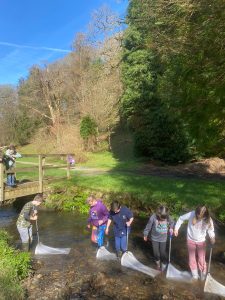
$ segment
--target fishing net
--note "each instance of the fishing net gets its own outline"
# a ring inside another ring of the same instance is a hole
[[[224,297],[225,297],[225,286],[221,284],[214,279],[212,277],[210,274],[208,274],[206,279],[204,288],[204,292],[206,292],[218,295]]]
[[[185,271],[181,271],[177,269],[170,263],[169,262],[167,269],[166,278],[174,280],[179,281],[191,282],[192,278],[191,274],[189,272]]]
[[[41,243],[38,243],[35,250],[35,254],[38,255],[46,255],[63,254],[69,254],[71,248],[56,248],[50,247],[45,245],[40,242]]]
[[[110,252],[103,246],[99,248],[96,255],[96,258],[102,260],[117,260],[117,258],[115,254]]]
[[[156,276],[160,274],[160,272],[152,268],[146,266],[137,260],[132,253],[128,251],[124,253],[121,259],[121,264],[122,266],[136,270],[146,274],[154,278]]]

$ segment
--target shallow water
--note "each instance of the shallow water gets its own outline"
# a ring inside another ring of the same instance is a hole
[[[170,281],[166,280],[164,275],[157,278],[153,279],[142,273],[121,267],[119,262],[96,261],[96,247],[90,242],[90,233],[86,228],[86,216],[81,216],[77,214],[69,212],[58,212],[42,210],[39,213],[38,225],[39,227],[40,241],[44,244],[51,247],[71,247],[70,255],[35,256],[35,258],[40,264],[38,271],[43,277],[45,274],[49,281],[43,282],[43,287],[39,284],[35,289],[42,288],[42,293],[47,292],[48,285],[53,281],[57,281],[59,285],[70,285],[66,298],[54,298],[57,299],[147,299],[221,299],[212,295],[207,295],[203,293],[203,284],[199,282],[194,284],[189,284]],[[143,241],[142,232],[147,220],[135,219],[131,234],[129,238],[129,249],[139,261],[154,268],[154,264],[151,251],[151,244]],[[225,266],[220,258],[220,253],[225,252],[225,241],[224,228],[216,228],[217,242],[213,251],[213,255],[211,269],[211,274],[216,280],[225,285]],[[173,265],[183,270],[188,270],[187,261],[187,252],[185,238],[185,226],[183,226],[183,231],[178,238],[173,238],[171,260]],[[0,208],[0,228],[5,228],[15,239],[15,245],[19,240],[19,236],[17,232],[15,223],[22,204],[17,203],[16,208],[12,206]],[[33,225],[34,239],[34,243],[32,249],[33,254],[37,239],[35,227]],[[113,237],[109,236],[110,251],[114,251],[113,246]],[[75,271],[74,279],[68,280],[68,274]],[[53,274],[57,274],[55,280],[48,277]],[[29,299],[35,299],[31,295]]]

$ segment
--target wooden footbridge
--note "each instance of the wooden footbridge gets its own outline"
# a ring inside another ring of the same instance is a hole
[[[4,164],[0,163],[0,204],[7,200],[8,200],[44,192],[48,183],[58,180],[66,179],[70,179],[70,165],[67,158],[68,155],[64,154],[50,154],[46,155],[42,154],[36,155],[32,154],[28,155],[23,155],[23,159],[17,160],[16,165],[13,171],[15,172],[16,176],[17,182],[15,187],[7,187],[6,182],[7,173],[12,173],[12,170],[8,172],[5,168]],[[54,174],[56,169],[61,169],[62,176],[58,177]],[[48,170],[53,170],[53,174],[49,177]],[[48,157],[51,161],[51,163],[47,163]],[[28,160],[36,160],[36,162],[31,162]],[[27,158],[28,162],[23,160]],[[31,177],[29,180],[29,172]],[[65,176],[62,175],[65,171]],[[24,178],[21,180],[20,176]],[[22,166],[25,165],[25,167]]]

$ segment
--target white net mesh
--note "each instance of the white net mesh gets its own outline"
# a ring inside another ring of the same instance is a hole
[[[210,274],[208,274],[205,282],[204,291],[205,292],[216,294],[220,296],[225,297],[225,286],[221,284],[214,279],[212,278]]]
[[[117,260],[117,258],[115,254],[110,252],[103,246],[102,247],[98,249],[96,257],[98,258],[96,259],[105,260]]]
[[[42,243],[38,243],[35,250],[35,254],[38,255],[46,255],[63,254],[69,254],[71,248],[55,248],[44,245]]]
[[[122,257],[121,260],[121,265],[126,267],[129,268],[139,271],[148,275],[152,277],[154,277],[161,273],[160,272],[152,268],[146,266],[137,260],[131,252],[125,252]]]

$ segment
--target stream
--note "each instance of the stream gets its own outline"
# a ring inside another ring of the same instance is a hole
[[[34,236],[34,240],[32,248],[32,271],[30,277],[23,282],[24,287],[27,291],[27,295],[26,299],[37,299],[45,300],[53,299],[87,300],[97,299],[104,300],[113,299],[128,300],[138,299],[142,300],[177,299],[206,299],[210,300],[222,299],[221,297],[210,294],[204,294],[203,289],[204,285],[201,281],[194,283],[184,283],[167,280],[163,274],[154,279],[142,273],[122,267],[119,261],[108,262],[96,260],[96,246],[91,243],[90,234],[86,228],[86,222],[87,216],[83,216],[72,212],[57,212],[43,209],[39,213],[38,225],[39,227],[40,241],[45,245],[52,247],[71,247],[70,255],[35,256],[34,252],[37,241],[35,226],[33,228]],[[136,218],[133,224],[131,233],[129,239],[129,249],[135,256],[138,260],[147,265],[154,268],[150,242],[144,242],[142,232],[146,224],[147,220],[140,219]],[[216,226],[216,234],[217,238],[213,253],[211,269],[211,276],[225,286],[225,262],[222,254],[225,250],[225,231],[223,227]],[[18,214],[25,201],[16,201],[14,206],[6,206],[0,208],[0,229],[6,229],[15,239],[15,246],[19,244],[19,237],[15,225]],[[185,239],[186,226],[184,225],[179,237],[172,240],[172,251],[171,260],[173,265],[183,270],[188,270],[187,259],[187,251]],[[111,232],[109,236],[109,249],[112,253],[114,243]]]

